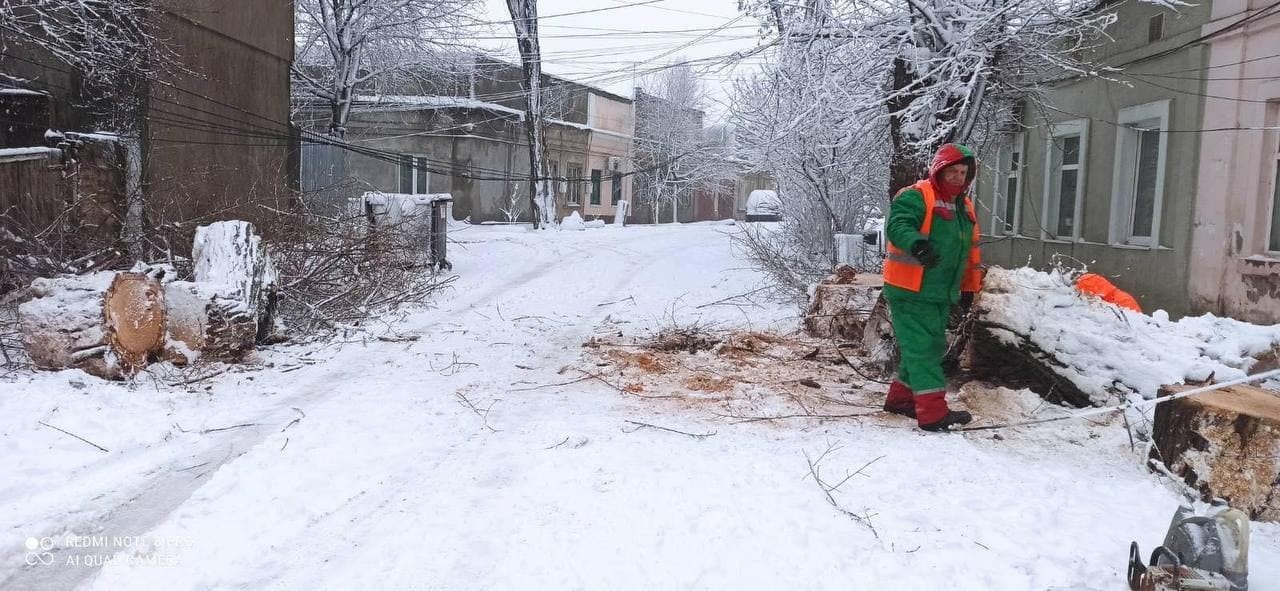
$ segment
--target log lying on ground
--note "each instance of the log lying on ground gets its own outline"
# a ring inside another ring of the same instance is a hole
[[[224,297],[218,287],[205,283],[176,281],[164,286],[168,313],[165,358],[176,365],[186,365],[199,359],[235,362],[242,360],[247,353],[252,351],[259,331],[258,320],[240,301]]]
[[[166,318],[164,290],[159,280],[142,272],[117,273],[110,286],[103,295],[101,305],[105,339],[122,371],[127,375],[134,375],[145,366],[153,355],[162,349],[165,339]]]
[[[1252,520],[1280,521],[1280,395],[1251,386],[1235,386],[1217,391],[1187,397],[1157,405],[1155,415],[1152,457],[1164,462],[1168,468],[1201,494],[1203,501],[1219,498],[1227,499],[1231,506],[1248,513]],[[1174,386],[1161,390],[1162,395],[1187,390],[1190,386]]]
[[[1047,273],[1025,268],[1007,270],[993,267],[988,273],[974,307],[972,365],[980,376],[1013,383],[1024,381],[1044,396],[1081,406],[1114,403],[1117,395],[1152,399],[1163,385],[1233,379],[1254,371],[1259,359],[1280,345],[1280,326],[1260,326],[1208,315],[1171,321],[1166,314],[1144,315],[1078,293],[1068,275],[1056,271]]]
[[[100,377],[117,378],[122,374],[113,356],[108,355],[110,350],[103,327],[103,298],[116,274],[112,272],[101,272],[86,275],[36,279],[26,290],[25,297],[32,298],[18,306],[18,317],[23,343],[33,364],[42,369],[78,368]]]
[[[194,249],[196,282],[172,281],[172,269],[165,267],[141,267],[131,272],[103,272],[90,275],[36,280],[27,290],[28,301],[19,306],[19,320],[24,343],[34,364],[45,369],[80,368],[99,377],[117,379],[131,375],[162,354],[176,364],[187,364],[199,357],[237,362],[260,341],[272,333],[276,303],[276,270],[262,243],[248,222],[220,222],[198,229]]]
[[[883,278],[877,274],[858,273],[850,267],[842,265],[835,273],[816,285],[804,319],[804,328],[813,337],[838,339],[848,341],[861,341],[865,327],[883,286]]]

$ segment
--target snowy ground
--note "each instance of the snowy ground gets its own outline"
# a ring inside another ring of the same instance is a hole
[[[456,233],[452,253],[459,280],[437,306],[390,325],[389,340],[365,338],[323,347],[280,347],[262,353],[257,367],[213,375],[152,373],[132,386],[107,383],[75,371],[10,377],[0,384],[0,589],[859,589],[1122,589],[1128,543],[1157,546],[1179,499],[1174,487],[1143,470],[1122,426],[1069,421],[1002,434],[924,434],[903,419],[734,422],[698,406],[628,394],[582,374],[600,360],[583,342],[594,337],[644,334],[673,320],[786,331],[798,325],[791,306],[702,306],[758,287],[760,277],[732,254],[727,225],[536,232],[520,227],[471,227]],[[1251,589],[1280,589],[1280,527],[1254,523]],[[1039,407],[1024,393],[982,389],[965,392],[977,414]],[[857,520],[835,509],[810,477],[806,453],[831,484],[866,466],[831,496]],[[643,423],[710,437],[698,438],[634,424]],[[53,428],[81,436],[106,452]]]

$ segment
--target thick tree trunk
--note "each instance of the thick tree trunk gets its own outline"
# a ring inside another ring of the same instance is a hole
[[[166,313],[164,289],[159,281],[141,272],[118,273],[103,296],[102,308],[105,339],[125,375],[134,375],[146,366],[154,354],[158,353],[163,346],[165,337]]]
[[[33,364],[42,369],[78,368],[97,376],[112,379],[121,377],[118,365],[108,361],[109,348],[103,328],[103,298],[115,275],[112,271],[80,276],[36,279],[26,290],[26,297],[32,298],[18,306],[18,316],[23,344]]]
[[[914,93],[904,92],[912,83],[914,79],[904,59],[899,57],[894,60],[894,67],[891,79],[891,90],[896,93],[901,92],[889,101],[890,118],[889,123],[892,149],[889,166],[888,198],[892,198],[899,190],[912,184],[919,179],[922,169],[918,156],[912,148],[903,128],[903,118],[902,114],[916,97]]]
[[[132,375],[142,368],[163,347],[166,321],[164,290],[159,280],[144,272],[103,272],[86,275],[35,280],[27,289],[26,296],[32,298],[18,307],[19,323],[25,348],[36,367],[52,370],[75,368],[106,379],[118,379]]]
[[[1152,457],[1163,462],[1171,472],[1179,476],[1207,502],[1216,497],[1226,499],[1230,505],[1247,513],[1251,519],[1276,522],[1280,520],[1280,399],[1274,393],[1250,386],[1237,386],[1167,402],[1157,406],[1154,420]],[[1174,394],[1192,386],[1174,386],[1161,391],[1161,395]]]
[[[223,297],[215,286],[195,282],[175,281],[165,286],[165,295],[168,311],[167,336],[164,353],[166,359],[177,365],[186,365],[198,359],[206,359],[235,362],[241,360],[253,347],[260,331],[257,319],[246,310],[240,301]]]
[[[520,52],[524,77],[522,85],[527,101],[525,128],[529,139],[530,173],[529,185],[531,208],[535,227],[548,227],[554,223],[554,199],[547,181],[547,169],[544,162],[545,142],[542,126],[543,112],[541,82],[541,62],[537,23],[537,0],[507,0],[517,39],[517,45]]]
[[[883,286],[883,280],[879,274],[859,274],[852,267],[843,266],[816,286],[802,325],[810,335],[822,338],[831,338],[849,342],[862,342],[867,322],[871,316]]]
[[[239,302],[248,316],[253,319],[257,340],[266,340],[273,327],[277,296],[277,273],[273,262],[251,224],[243,221],[225,221],[198,228],[193,246],[196,282],[210,284],[221,298]]]

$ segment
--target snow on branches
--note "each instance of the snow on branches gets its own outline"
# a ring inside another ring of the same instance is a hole
[[[463,53],[466,38],[476,32],[477,22],[473,15],[481,6],[479,0],[296,0],[296,55],[292,70],[297,88],[327,105],[331,111],[330,134],[342,136],[359,89],[365,94],[414,94],[403,92],[406,86],[421,84],[454,66],[451,56]]]

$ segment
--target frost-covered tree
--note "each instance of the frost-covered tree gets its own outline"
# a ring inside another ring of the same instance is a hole
[[[149,3],[144,0],[6,0],[0,3],[0,43],[20,42],[41,48],[60,62],[75,69],[87,81],[104,81],[137,69],[140,55],[153,37],[145,32],[145,20]]]
[[[132,116],[138,106],[141,85],[148,72],[170,65],[170,57],[162,41],[148,31],[148,17],[152,8],[148,0],[5,0],[0,3],[0,65],[0,84],[27,88],[29,82],[14,73],[17,68],[2,67],[6,62],[30,59],[72,72],[78,78],[76,86],[88,108],[101,103],[103,108],[89,110],[106,115],[99,121],[100,127],[123,131],[137,125]],[[37,81],[33,89],[47,91]]]
[[[545,155],[545,135],[542,123],[544,116],[540,45],[538,35],[537,0],[507,0],[522,64],[523,74],[522,86],[527,103],[525,118],[525,125],[529,142],[530,168],[530,196],[534,227],[548,227],[554,223],[555,208],[554,197],[548,178],[548,170]]]
[[[453,56],[463,54],[468,34],[474,34],[477,23],[474,15],[481,5],[480,0],[296,0],[296,55],[292,70],[296,89],[323,102],[330,111],[329,134],[339,137],[343,135],[358,93],[402,92],[405,87],[426,82],[433,76],[453,68]]]
[[[947,141],[973,142],[1010,124],[1013,102],[1038,98],[1039,82],[1047,71],[1087,71],[1075,57],[1114,21],[1114,16],[1093,9],[1097,3],[1072,0],[810,0],[800,4],[769,0],[745,0],[740,7],[758,17],[766,33],[778,37],[762,73],[739,85],[735,113],[744,157],[758,169],[774,173],[784,198],[784,230],[769,237],[779,259],[790,257],[792,270],[806,276],[787,279],[794,284],[830,268],[834,261],[833,234],[862,231],[865,220],[882,210],[886,197],[919,178],[936,148]]]
[[[678,58],[672,65],[645,78],[636,93],[635,124],[633,159],[637,170],[635,181],[637,206],[652,208],[654,222],[658,224],[660,208],[670,206],[672,222],[678,222],[679,205],[690,201],[699,190],[706,189],[725,176],[725,156],[719,148],[723,146],[704,139],[703,120],[707,99],[703,84],[691,67]]]

